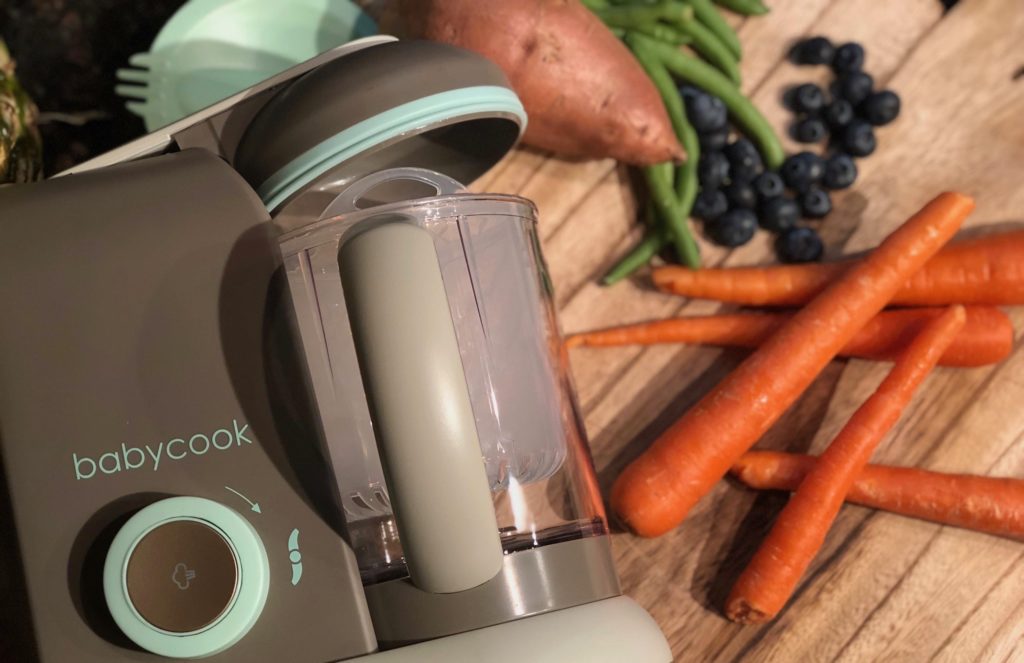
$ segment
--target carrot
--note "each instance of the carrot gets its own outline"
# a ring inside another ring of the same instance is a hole
[[[848,502],[924,520],[1016,539],[1024,540],[1024,480],[1019,479],[943,473],[904,467],[893,467],[869,464],[857,476],[846,497]],[[731,473],[751,488],[794,491],[818,461],[815,456],[768,451],[753,451],[745,454],[733,466]]]
[[[955,232],[974,206],[971,198],[955,193],[942,193],[887,238],[874,252],[847,272],[786,323],[625,469],[613,485],[610,499],[613,510],[630,529],[643,536],[661,535],[681,523],[695,503],[723,477],[736,459],[748,450],[800,395],[828,363],[874,315],[882,309],[903,282],[915,273]]]
[[[820,548],[851,487],[882,439],[897,421],[916,390],[935,366],[939,358],[963,326],[966,316],[962,306],[956,305],[928,323],[897,360],[889,374],[874,393],[858,409],[808,473],[779,516],[765,540],[738,579],[727,600],[726,611],[729,618],[742,623],[761,623],[774,618],[788,600],[802,575]]]
[[[908,279],[892,300],[893,305],[930,306],[955,304],[1004,305],[1024,305],[1024,230],[1016,230],[952,243],[937,254],[915,275]],[[804,304],[855,263],[854,259],[834,263],[791,265],[765,267],[704,269],[697,271],[671,266],[653,270],[653,280],[658,288],[678,295],[758,306],[792,306]]]
[[[683,154],[658,91],[627,47],[588,9],[576,0],[402,0],[399,5],[409,36],[446,43],[474,51],[492,60],[504,71],[523,104],[530,120],[523,139],[525,143],[569,157],[599,158],[608,157],[639,166],[682,160]]]
[[[642,323],[570,335],[566,341],[568,347],[604,347],[636,344],[683,343],[736,347],[757,347],[791,317],[793,313],[735,313],[709,316],[679,318]],[[1013,329],[1009,318],[997,307],[967,307],[967,322],[939,362],[943,366],[969,367],[996,363],[1009,356],[1013,346]],[[924,323],[942,313],[943,308],[917,308],[882,311],[863,328],[839,351],[839,355],[878,360],[892,360],[920,330]]]

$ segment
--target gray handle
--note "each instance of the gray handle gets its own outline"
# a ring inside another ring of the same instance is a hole
[[[393,182],[412,181],[428,185],[433,189],[430,195],[447,195],[466,191],[464,186],[452,178],[428,169],[409,167],[402,167],[375,172],[352,183],[334,198],[321,215],[320,219],[330,218],[362,209],[358,203],[367,193],[381,185]]]
[[[416,225],[389,222],[359,233],[344,243],[338,257],[344,292],[383,467],[411,580],[426,592],[449,593],[473,588],[495,576],[502,565],[502,552],[495,515],[455,333],[431,235]]]

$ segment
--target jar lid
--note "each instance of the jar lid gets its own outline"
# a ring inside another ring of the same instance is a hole
[[[258,112],[244,132],[234,156],[234,165],[272,212],[314,184],[326,180],[343,184],[374,171],[397,167],[417,167],[438,171],[461,182],[471,182],[491,167],[511,149],[526,127],[526,113],[499,66],[479,55],[457,47],[426,41],[396,41],[366,48],[316,68],[282,90]]]

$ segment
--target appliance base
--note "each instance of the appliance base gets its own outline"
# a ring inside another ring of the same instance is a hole
[[[654,620],[637,604],[626,596],[612,598],[476,630],[363,657],[357,660],[378,663],[448,663],[452,661],[486,661],[490,663],[520,663],[525,659],[538,663],[563,663],[567,661],[586,661],[590,663],[669,663],[673,658],[667,643]]]

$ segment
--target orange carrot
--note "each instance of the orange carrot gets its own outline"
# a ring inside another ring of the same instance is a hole
[[[742,623],[761,623],[774,618],[788,600],[802,575],[820,548],[851,487],[882,439],[897,421],[916,390],[936,365],[937,361],[964,324],[965,314],[962,306],[957,305],[928,323],[897,360],[891,371],[878,388],[856,411],[807,475],[780,514],[768,535],[735,584],[725,605],[729,618]]]
[[[894,467],[868,464],[858,475],[846,497],[848,502],[924,520],[1016,539],[1024,540],[1024,480],[1020,479],[944,473],[905,467]],[[733,466],[731,473],[751,488],[794,491],[818,461],[815,456],[768,451],[753,451],[745,454]]]
[[[864,260],[858,263],[785,324],[660,437],[617,478],[610,495],[611,506],[625,524],[643,537],[661,535],[679,524],[697,502],[760,437],[802,393],[829,362],[872,317],[879,313],[902,283],[915,273],[956,231],[973,207],[971,198],[955,193],[942,193],[901,226]]]
[[[565,341],[568,347],[604,347],[636,344],[683,343],[736,347],[757,347],[791,317],[792,313],[736,313],[710,316],[689,317],[647,322],[572,335]],[[1007,315],[995,307],[967,307],[967,323],[938,363],[944,366],[969,367],[996,363],[1009,356],[1013,346],[1013,327]],[[943,312],[943,307],[885,310],[876,316],[840,351],[839,355],[878,360],[892,360],[920,330],[925,323]]]
[[[1024,230],[993,234],[953,243],[938,253],[915,275],[908,279],[892,300],[893,305],[933,306],[955,304],[1015,305],[1024,304]],[[791,306],[804,304],[857,261],[848,260],[832,263],[740,268],[720,268],[693,270],[683,267],[663,267],[653,271],[653,280],[657,287],[665,291],[694,298],[710,299],[754,306]]]

